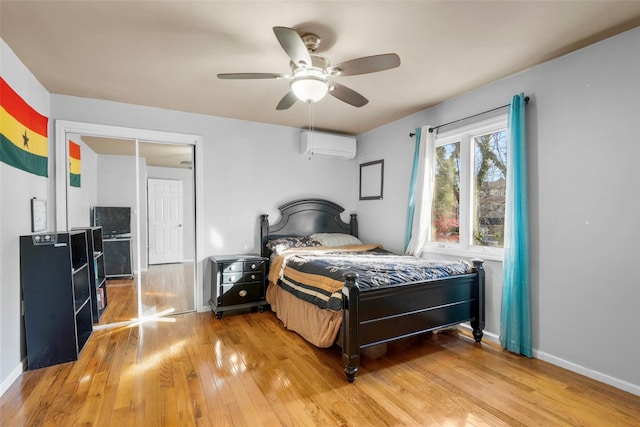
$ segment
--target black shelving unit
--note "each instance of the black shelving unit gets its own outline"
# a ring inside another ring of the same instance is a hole
[[[27,350],[28,369],[35,369],[76,360],[91,334],[93,330],[90,277],[89,273],[89,256],[86,231],[79,230],[65,233],[46,233],[20,236],[20,254],[21,276],[25,314],[25,326]]]
[[[102,227],[88,227],[84,228],[78,228],[72,230],[81,230],[86,233],[87,243],[90,262],[88,266],[89,270],[92,309],[93,323],[98,323],[108,304],[105,267],[105,256],[103,244],[103,240]]]
[[[123,278],[121,277],[133,278],[132,255],[131,238],[118,237],[116,238],[105,238],[103,242],[104,246],[105,260],[105,272],[107,278]]]

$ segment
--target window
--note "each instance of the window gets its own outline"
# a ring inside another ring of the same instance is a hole
[[[507,115],[504,115],[438,134],[436,138],[436,147],[434,163],[435,178],[432,208],[432,219],[428,250],[433,251],[454,253],[463,252],[466,256],[475,252],[486,258],[501,258],[504,241],[504,226],[507,162]]]

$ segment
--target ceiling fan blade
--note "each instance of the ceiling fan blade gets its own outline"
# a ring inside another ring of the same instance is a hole
[[[333,82],[330,84],[334,87],[328,92],[333,96],[347,103],[356,107],[361,107],[365,105],[369,102],[368,99],[363,96],[355,91],[343,85]]]
[[[381,71],[382,71],[400,66],[400,59],[398,55],[394,53],[382,54],[358,58],[343,62],[332,67],[332,70],[339,70],[341,76],[346,76],[364,74]]]
[[[310,54],[300,36],[294,29],[283,27],[273,27],[274,34],[283,48],[294,64],[299,65],[303,63],[308,66],[311,66],[312,62]]]
[[[295,94],[291,91],[285,95],[278,104],[276,108],[276,110],[285,110],[291,107],[297,100],[298,99]]]
[[[221,79],[274,79],[285,78],[286,76],[281,74],[269,73],[223,73],[216,76]]]

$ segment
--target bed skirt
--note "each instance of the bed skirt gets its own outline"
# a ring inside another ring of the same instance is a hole
[[[266,294],[266,299],[277,318],[283,322],[284,327],[297,333],[314,345],[321,348],[327,348],[332,346],[335,342],[342,323],[342,312],[324,309],[322,309],[309,302],[301,300],[283,289],[280,286],[269,283]]]

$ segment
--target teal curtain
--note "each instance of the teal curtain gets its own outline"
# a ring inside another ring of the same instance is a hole
[[[502,346],[512,352],[532,358],[532,342],[530,296],[529,233],[527,181],[527,162],[525,128],[525,94],[514,95],[510,106],[508,122],[508,132],[509,138],[505,217],[505,236],[501,309],[500,342]]]
[[[419,166],[419,153],[421,133],[421,129],[417,127],[415,134],[415,148],[413,161],[412,172],[409,189],[409,194],[406,224],[404,247],[406,251],[412,236],[413,223],[415,212],[416,189]]]

